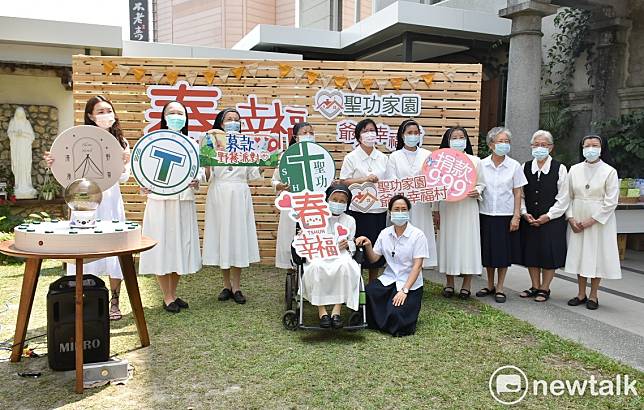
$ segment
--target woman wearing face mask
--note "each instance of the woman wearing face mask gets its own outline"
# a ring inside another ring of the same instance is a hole
[[[471,285],[472,275],[481,275],[481,254],[479,208],[478,200],[485,187],[484,181],[479,158],[473,155],[472,147],[466,130],[460,126],[448,129],[444,134],[439,148],[451,148],[465,153],[472,162],[476,170],[476,185],[471,191],[467,193],[467,197],[457,202],[441,201],[438,206],[438,212],[434,213],[436,224],[439,228],[439,272],[446,274],[446,285],[441,294],[447,298],[451,298],[455,292],[455,276],[463,276],[463,282],[458,296],[462,299],[468,299],[471,293],[470,289]]]
[[[249,181],[261,179],[260,167],[238,166],[217,166],[210,169],[211,176],[207,195],[203,249],[203,265],[219,266],[223,274],[224,287],[217,299],[223,302],[232,298],[237,304],[243,304],[247,301],[240,288],[241,269],[260,261],[259,251],[251,192],[248,185]],[[216,117],[213,129],[220,130],[216,134],[217,139],[221,132],[230,133],[238,133],[241,129],[240,115],[236,110],[230,108],[221,111]],[[202,143],[208,143],[208,134]]]
[[[338,245],[341,252],[338,257],[323,259],[316,259],[305,264],[301,288],[304,297],[313,305],[317,306],[320,320],[320,328],[340,328],[344,326],[341,317],[341,311],[342,303],[354,311],[358,310],[361,272],[360,266],[351,258],[355,250],[354,238],[356,229],[355,219],[345,213],[351,201],[352,196],[349,188],[340,183],[334,183],[327,189],[326,194],[331,214],[327,228],[327,233],[334,234],[336,230],[336,224],[341,224],[349,232],[344,236],[338,238]],[[326,305],[334,305],[330,317],[327,311]]]
[[[567,302],[569,306],[585,304],[588,309],[595,310],[599,306],[597,294],[601,279],[621,279],[621,270],[618,251],[615,212],[618,202],[619,188],[617,171],[610,165],[612,162],[605,138],[591,134],[581,139],[580,150],[581,162],[571,167],[568,177],[571,204],[566,213],[566,218],[570,227],[568,234],[568,249],[564,271],[578,275],[578,295]],[[587,278],[591,279],[591,293],[586,297]]]
[[[96,126],[108,131],[116,138],[123,149],[123,157],[124,169],[117,183],[102,193],[102,200],[96,211],[96,219],[113,220],[125,221],[126,217],[119,184],[128,181],[130,174],[130,150],[129,145],[123,135],[118,118],[116,117],[112,103],[103,96],[97,95],[87,101],[84,112],[84,124]],[[110,278],[111,297],[110,302],[110,320],[119,320],[122,316],[119,306],[120,290],[123,277],[118,257],[111,257],[84,264],[83,269],[84,274],[107,274]],[[50,153],[46,151],[44,158],[50,168],[55,159]],[[67,264],[67,275],[75,275],[75,265]]]
[[[549,131],[539,130],[532,135],[531,143],[533,160],[526,162],[523,166],[523,171],[528,183],[523,188],[523,195],[521,203],[521,212],[522,218],[520,231],[523,263],[528,269],[531,281],[531,288],[524,291],[519,296],[523,298],[529,298],[534,297],[536,302],[544,302],[550,298],[550,285],[555,274],[555,270],[564,266],[566,258],[566,223],[564,214],[569,204],[569,197],[566,167],[551,157],[550,153],[553,147],[553,138]]]
[[[176,313],[189,307],[187,302],[177,297],[176,292],[179,281],[181,275],[194,273],[201,269],[201,259],[198,227],[194,193],[199,187],[199,180],[195,179],[185,191],[170,196],[154,194],[145,188],[141,189],[148,196],[143,221],[143,234],[158,241],[157,246],[140,254],[139,274],[156,274],[163,295],[165,311]],[[188,117],[186,109],[182,103],[176,101],[168,103],[163,109],[160,128],[175,131],[188,136]]]
[[[278,225],[276,247],[276,254],[275,263],[277,268],[282,269],[287,269],[294,273],[291,261],[291,244],[295,235],[295,223],[288,215],[289,211],[281,211]],[[315,142],[315,138],[313,128],[311,124],[307,122],[302,122],[296,124],[293,128],[293,136],[289,142],[289,146],[299,142]],[[279,177],[279,167],[276,167],[272,177],[272,184],[278,197],[282,191],[289,189],[289,186],[281,181]]]
[[[384,273],[376,280],[366,286],[366,305],[367,321],[370,328],[386,332],[394,336],[405,336],[414,334],[416,330],[416,325],[421,306],[423,291],[422,267],[424,258],[428,257],[429,253],[426,236],[422,231],[409,223],[411,204],[407,198],[401,195],[397,195],[391,198],[388,207],[393,225],[387,228],[380,233],[374,245],[367,237],[360,237],[356,239],[356,246],[365,246],[365,257],[372,261],[378,261],[383,255],[387,263]]]
[[[421,143],[420,125],[411,118],[402,122],[398,128],[397,137],[397,144],[396,151],[390,155],[387,167],[387,179],[401,179],[421,175],[423,165],[427,159],[432,153],[428,150],[420,147]],[[429,250],[429,257],[425,258],[423,262],[423,268],[429,268],[437,265],[437,257],[433,218],[432,217],[432,204],[428,203],[416,203],[410,213],[410,220],[413,225],[423,231],[427,237]]]
[[[482,263],[487,272],[487,286],[476,293],[477,298],[494,294],[496,303],[504,303],[507,297],[503,291],[504,281],[507,269],[512,263],[521,262],[520,247],[520,239],[518,235],[520,220],[521,194],[521,187],[528,183],[519,162],[507,156],[510,150],[511,133],[507,128],[495,127],[488,132],[486,140],[493,153],[481,161],[481,168],[486,187],[482,194],[482,198],[479,206],[481,239]],[[498,271],[498,279],[495,286],[495,271]]]
[[[340,173],[340,182],[348,186],[355,184],[362,184],[366,182],[376,183],[381,179],[386,179],[388,157],[374,147],[377,139],[377,127],[374,121],[370,119],[363,119],[355,127],[355,138],[359,145],[351,152],[345,156]],[[386,227],[386,210],[381,208],[371,209],[365,213],[359,210],[351,204],[349,214],[355,218],[356,224],[356,235],[365,236],[374,243],[380,232]],[[365,261],[361,267],[369,269],[369,282],[375,280],[379,270],[384,264],[384,259],[371,262]]]

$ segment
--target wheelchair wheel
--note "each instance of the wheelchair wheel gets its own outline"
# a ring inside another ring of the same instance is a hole
[[[298,326],[298,318],[299,316],[297,311],[295,310],[288,310],[283,314],[282,318],[282,322],[285,329],[294,331],[297,330]]]
[[[351,326],[358,326],[362,324],[363,324],[363,312],[364,306],[360,306],[358,310],[354,312],[352,312],[349,318],[348,325]]]
[[[293,309],[294,283],[294,274],[287,274],[285,281],[285,311],[289,311]]]

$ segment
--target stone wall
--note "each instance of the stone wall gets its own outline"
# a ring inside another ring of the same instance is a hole
[[[0,183],[4,180],[8,182],[12,185],[13,178],[11,172],[11,166],[10,141],[7,135],[7,131],[10,121],[14,114],[17,107],[21,105],[24,109],[30,122],[35,134],[35,139],[32,145],[32,185],[38,190],[39,186],[43,183],[44,177],[48,169],[42,157],[44,152],[48,150],[53,142],[58,133],[58,110],[56,107],[44,105],[23,105],[0,103]]]

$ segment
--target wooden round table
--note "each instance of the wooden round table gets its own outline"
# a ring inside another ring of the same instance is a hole
[[[97,259],[114,256],[118,256],[141,343],[143,347],[149,346],[150,342],[136,276],[133,254],[148,250],[155,246],[158,242],[146,237],[142,237],[138,245],[132,247],[112,250],[108,252],[86,253],[37,253],[16,249],[13,240],[0,242],[0,253],[21,258],[26,258],[25,269],[22,284],[14,341],[10,358],[11,362],[18,362],[21,357],[41,266],[44,259],[65,260],[74,259],[76,268],[76,284],[83,283],[83,261],[87,259]],[[75,345],[76,377],[75,392],[83,393],[83,286],[75,286]]]

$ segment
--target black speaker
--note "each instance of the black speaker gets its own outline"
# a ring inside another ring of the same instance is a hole
[[[50,285],[47,297],[47,333],[48,359],[50,368],[54,370],[75,370],[75,294],[76,280],[75,276],[64,276],[54,282]],[[93,275],[87,275],[83,276],[84,353],[84,363],[103,362],[109,360],[110,344],[108,298],[108,291],[103,280]]]

